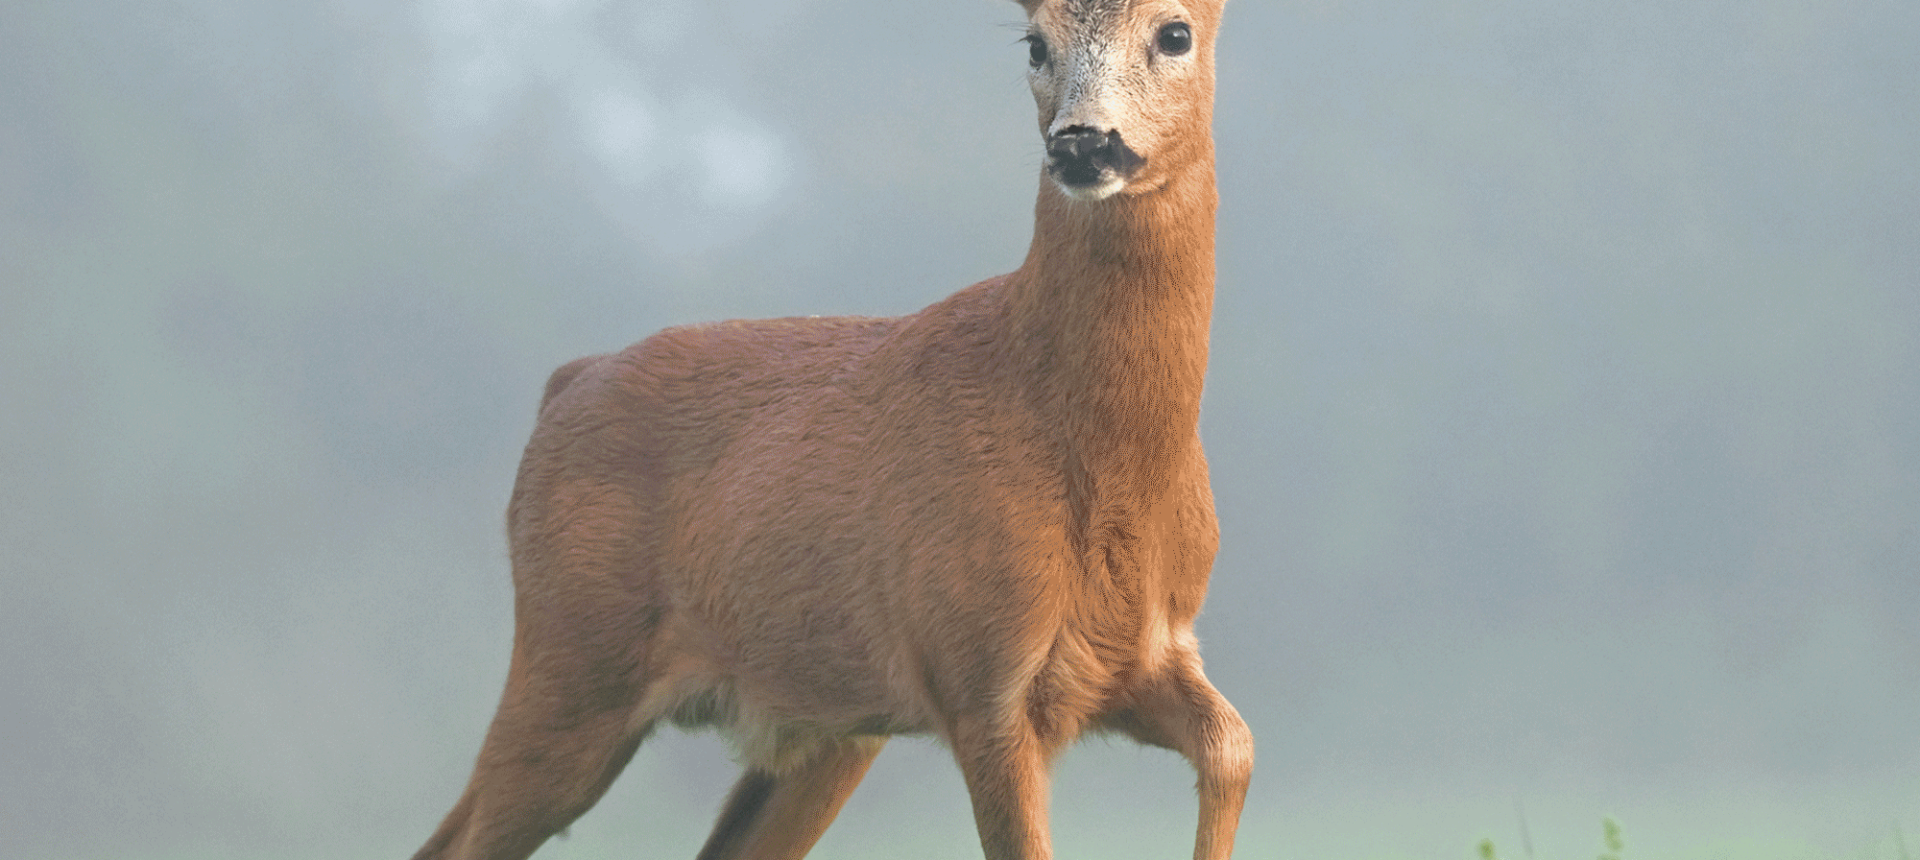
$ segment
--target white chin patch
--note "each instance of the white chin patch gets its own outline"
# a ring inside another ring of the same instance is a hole
[[[1099,183],[1092,185],[1071,185],[1061,182],[1056,178],[1055,183],[1067,197],[1084,201],[1100,201],[1112,196],[1125,187],[1126,181],[1120,176],[1108,174]]]

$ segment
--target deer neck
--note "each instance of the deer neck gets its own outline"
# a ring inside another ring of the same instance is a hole
[[[1092,202],[1069,199],[1044,177],[1036,209],[1035,235],[1027,259],[1011,280],[1018,365],[1043,413],[1063,431],[1069,472],[1081,494],[1158,494],[1195,440],[1205,371],[1214,280],[1214,225],[1217,196],[1210,152],[1155,191]]]

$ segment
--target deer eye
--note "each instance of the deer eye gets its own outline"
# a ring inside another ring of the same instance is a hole
[[[1029,63],[1032,68],[1037,69],[1045,65],[1049,57],[1049,49],[1043,37],[1036,33],[1032,33],[1021,39],[1029,45]]]
[[[1183,55],[1192,49],[1193,35],[1190,26],[1183,22],[1172,22],[1161,27],[1156,37],[1156,45],[1162,53],[1172,56]]]

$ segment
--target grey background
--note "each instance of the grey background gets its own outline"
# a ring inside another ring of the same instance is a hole
[[[684,321],[797,313],[905,313],[1020,261],[1040,156],[1013,3],[804,0],[288,0],[0,4],[0,855],[22,859],[406,857],[456,798],[504,675],[511,611],[500,516],[541,383],[553,365]],[[1262,746],[1240,857],[1467,857],[1486,835],[1508,856],[1592,857],[1606,813],[1623,821],[1630,857],[1895,857],[1920,836],[1920,307],[1920,5],[1869,0],[1558,3],[1235,0],[1219,59],[1220,277],[1205,418],[1225,537],[1201,631],[1212,676],[1252,721]],[[1173,755],[1093,740],[1060,763],[1054,824],[1060,857],[1185,857],[1192,824],[1191,772]],[[611,795],[542,858],[692,856],[735,769],[718,740],[667,733],[645,747]],[[977,858],[960,776],[932,743],[896,740],[815,856]]]

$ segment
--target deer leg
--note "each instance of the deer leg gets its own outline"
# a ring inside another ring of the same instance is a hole
[[[950,739],[970,795],[986,860],[1050,860],[1052,855],[1047,825],[1047,751],[1027,721],[1017,719],[1009,721],[958,721]]]
[[[517,645],[507,687],[464,795],[414,860],[522,860],[593,805],[622,770],[650,729],[650,721],[636,726],[631,717],[640,692],[637,686],[595,673],[592,664],[581,665],[565,660],[533,660]]]
[[[1250,730],[1234,708],[1201,673],[1197,658],[1177,664],[1172,674],[1136,697],[1133,707],[1101,720],[1105,727],[1122,730],[1140,742],[1175,750],[1188,759],[1198,773],[1199,819],[1194,856],[1197,860],[1226,860],[1230,857],[1252,770],[1254,745]]]
[[[849,797],[884,744],[884,737],[848,739],[827,749],[820,756],[789,773],[778,774],[750,767],[731,791],[713,831],[696,860],[800,860],[824,832]]]

